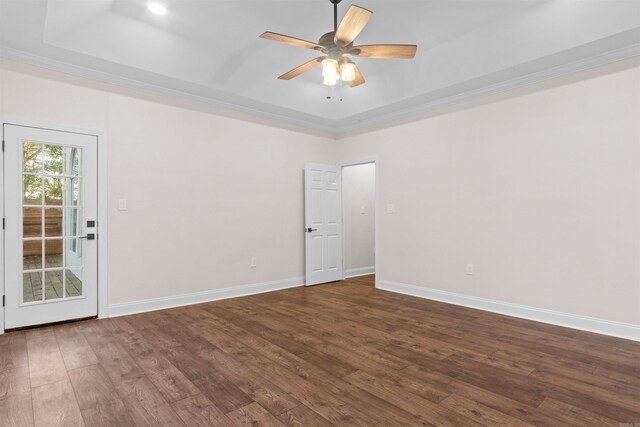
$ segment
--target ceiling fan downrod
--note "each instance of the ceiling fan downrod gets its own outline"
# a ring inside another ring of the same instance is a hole
[[[329,1],[333,4],[334,12],[334,34],[337,30],[338,21],[337,18],[337,5],[342,1],[340,0],[331,0]]]

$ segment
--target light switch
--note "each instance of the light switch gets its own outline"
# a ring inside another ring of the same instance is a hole
[[[387,204],[387,208],[386,210],[388,214],[391,214],[395,213],[395,205],[393,204]]]
[[[126,211],[127,209],[127,200],[125,199],[118,199],[118,210],[121,211]]]
[[[365,208],[364,206],[361,206],[360,210],[360,214],[363,215],[367,214],[366,213]]]

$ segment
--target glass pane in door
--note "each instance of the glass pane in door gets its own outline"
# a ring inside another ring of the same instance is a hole
[[[45,263],[44,261],[45,268],[61,268],[63,265],[63,252],[64,254],[63,239],[46,239],[45,242]]]
[[[35,143],[23,143],[23,149],[22,153],[23,173],[42,173],[42,145]]]
[[[44,180],[44,197],[46,205],[63,205],[64,192],[64,181],[62,178],[52,177],[45,177]]]
[[[42,218],[43,212],[40,207],[33,208],[29,207],[27,208],[23,208],[22,216],[23,218],[23,238],[41,238],[43,233],[42,224]]]
[[[23,142],[22,146],[23,220],[23,282],[22,303],[34,303],[50,300],[83,296],[82,276],[83,266],[81,249],[83,228],[82,207],[82,148],[60,145]]]
[[[42,274],[39,270],[38,272],[27,272],[23,273],[23,302],[26,303],[42,300]]]
[[[81,256],[83,239],[79,238],[73,238],[71,239],[66,239],[65,242],[66,248],[65,252],[66,254],[64,262],[65,262],[65,267],[82,268],[82,258]]]
[[[45,232],[45,237],[63,237],[63,209],[61,208],[44,208]]]
[[[58,299],[63,297],[63,270],[45,270],[45,299],[48,300],[54,299]]]
[[[64,151],[63,146],[55,145],[44,145],[43,160],[43,165],[44,173],[48,175],[62,175],[65,169],[64,164]]]
[[[43,246],[42,248],[43,243],[41,239],[33,239],[29,240],[23,240],[23,270],[41,270],[43,266],[42,262],[43,260],[42,256]]]
[[[83,221],[81,209],[71,208],[65,208],[65,222],[66,226],[65,235],[67,237],[83,236]]]
[[[82,289],[82,268],[75,268],[71,269],[65,269],[65,297],[72,297],[81,296],[83,292]]]
[[[23,205],[32,206],[38,206],[42,205],[42,196],[43,192],[42,183],[42,177],[37,175],[29,174],[23,174]]]

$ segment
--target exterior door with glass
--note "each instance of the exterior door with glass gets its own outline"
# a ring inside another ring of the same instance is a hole
[[[5,144],[4,161],[5,171],[4,196],[5,218],[5,329],[9,329],[95,316],[97,312],[97,140],[97,136],[4,124],[3,131]]]

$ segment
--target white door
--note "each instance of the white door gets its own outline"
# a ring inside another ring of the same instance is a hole
[[[3,125],[5,147],[4,157],[5,175],[4,197],[5,217],[5,328],[8,329],[94,316],[97,315],[97,195],[97,137],[88,135],[12,125]]]
[[[341,168],[337,166],[311,163],[306,163],[305,168],[305,231],[306,285],[311,285],[341,280],[342,276],[342,206]]]

